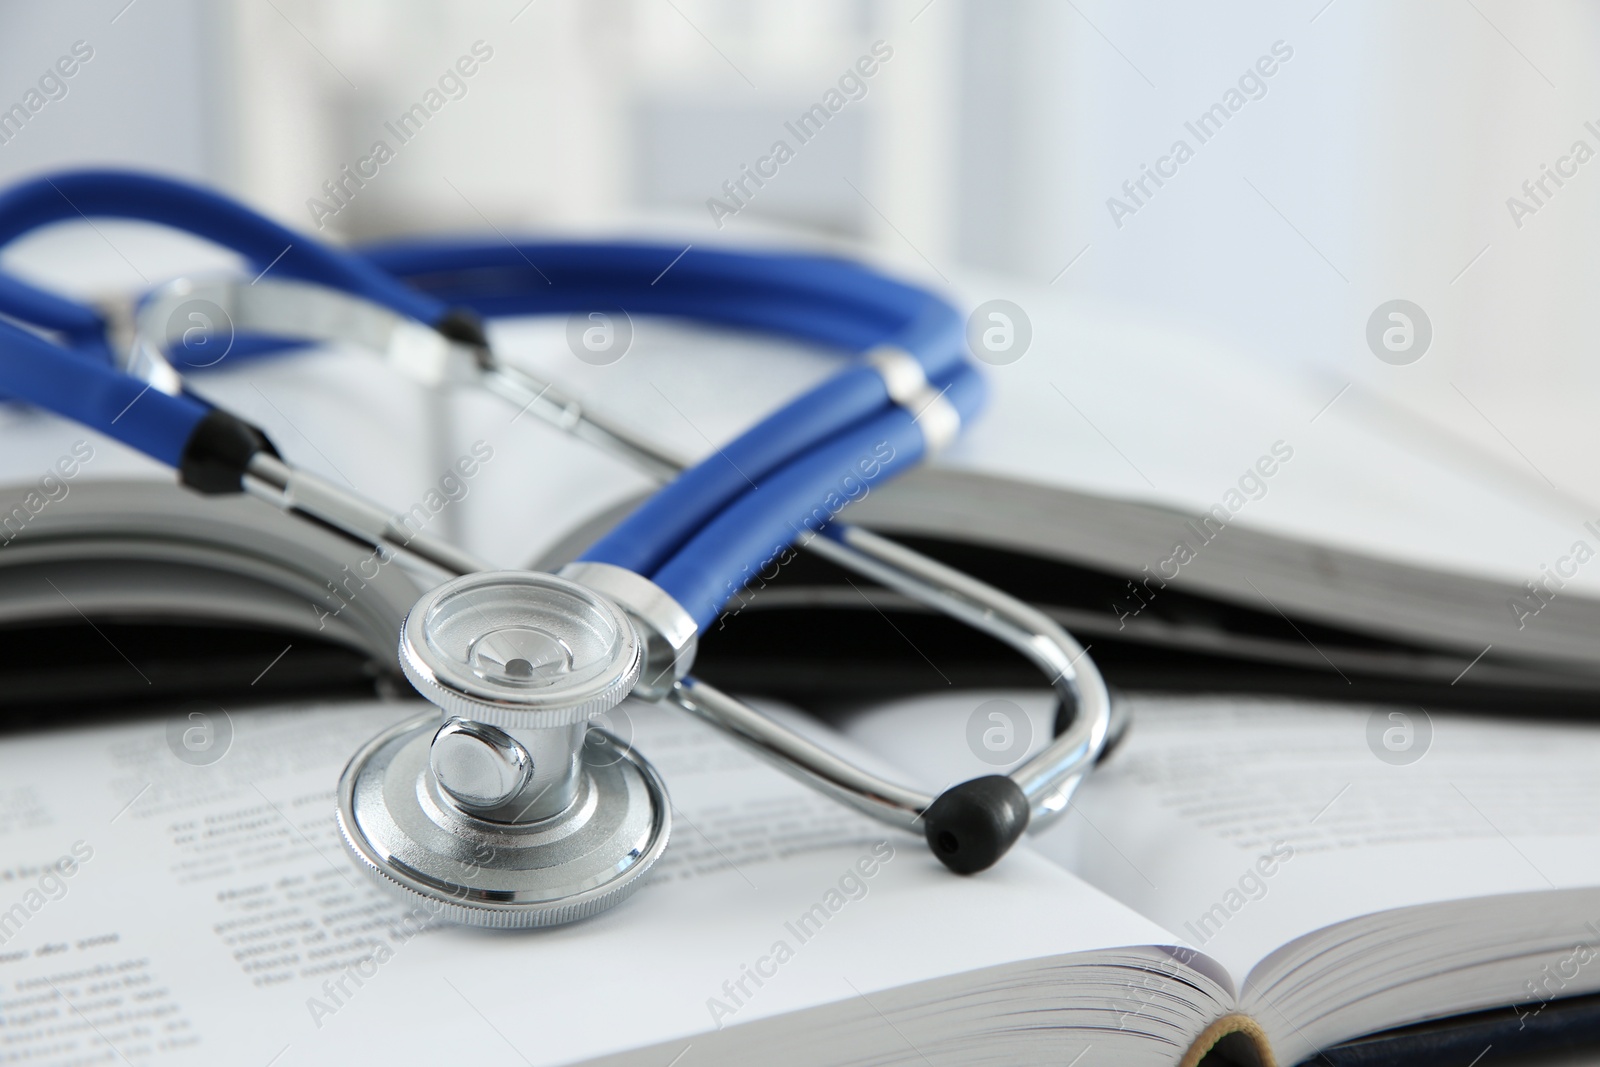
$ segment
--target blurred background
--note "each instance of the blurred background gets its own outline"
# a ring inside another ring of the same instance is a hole
[[[1036,286],[1196,340],[1196,354],[1226,350],[1252,366],[1291,365],[1326,379],[1328,396],[1347,383],[1447,440],[1582,501],[1600,502],[1592,409],[1600,394],[1590,315],[1600,203],[1599,8],[1569,0],[1302,0],[1206,5],[1065,0],[98,0],[0,6],[0,109],[0,145],[0,181],[70,164],[127,163],[217,183],[291,226],[343,241],[435,230],[520,232],[668,230],[691,240],[785,239],[853,247],[934,284],[955,275]],[[1365,334],[1374,308],[1400,298],[1423,308],[1433,335],[1425,358],[1405,366],[1374,359]],[[72,74],[27,97],[62,57],[87,53]],[[793,157],[770,162],[780,139]]]

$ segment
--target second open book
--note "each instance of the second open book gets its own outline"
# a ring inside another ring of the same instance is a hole
[[[233,715],[226,757],[200,767],[176,759],[163,720],[38,734],[0,745],[0,1037],[13,1051],[62,1056],[119,1053],[150,1064],[354,1062],[699,1063],[1192,1063],[1224,1033],[1287,1065],[1337,1041],[1413,1021],[1515,1003],[1528,1015],[1548,1000],[1600,988],[1600,850],[1599,730],[1435,716],[1413,709],[1336,708],[1216,699],[1135,702],[1134,732],[1057,825],[978,877],[949,875],[916,838],[887,831],[780,776],[699,724],[651,707],[627,705],[619,726],[665,775],[674,801],[673,843],[649,886],[617,911],[570,927],[522,934],[446,927],[369,887],[339,850],[331,797],[340,766],[359,740],[416,705],[331,705]],[[958,694],[883,707],[821,737],[874,755],[930,786],[992,770],[966,742],[974,712],[1012,714],[1011,730],[1044,732],[1048,702],[1032,694]]]

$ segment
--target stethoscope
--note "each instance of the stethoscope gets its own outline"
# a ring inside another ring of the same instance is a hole
[[[251,262],[256,276],[185,279],[159,287],[120,320],[0,273],[0,392],[84,424],[175,468],[181,483],[203,494],[249,494],[372,548],[372,559],[446,577],[410,609],[398,638],[401,670],[435,710],[388,728],[355,753],[338,783],[338,823],[351,855],[381,882],[453,921],[489,927],[545,926],[573,921],[614,906],[634,891],[668,844],[672,811],[663,782],[643,755],[591,723],[630,696],[676,706],[713,725],[792,776],[877,821],[923,834],[936,858],[959,874],[988,869],[1028,830],[1039,831],[1066,812],[1075,789],[1121,729],[1102,678],[1082,648],[1049,617],[1007,594],[881,536],[833,519],[854,492],[892,477],[947,445],[982,404],[983,382],[965,358],[961,318],[941,298],[845,260],[812,255],[711,251],[642,244],[405,242],[356,253],[326,247],[205,189],[149,175],[86,170],[29,181],[0,194],[0,246],[49,222],[107,216],[161,223],[230,248]],[[258,428],[190,392],[181,373],[191,319],[178,312],[197,300],[270,348],[305,342],[353,342],[381,353],[392,366],[429,386],[475,385],[631,462],[666,485],[558,573],[497,570],[452,545],[404,526],[387,510],[285,461]],[[1043,670],[1060,700],[1055,740],[1012,772],[960,782],[935,797],[881,778],[690,674],[698,636],[753,573],[794,545],[1002,639]],[[752,329],[859,354],[859,358],[692,467],[496,356],[483,330],[484,317],[614,310]]]

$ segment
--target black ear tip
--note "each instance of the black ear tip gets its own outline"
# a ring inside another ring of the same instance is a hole
[[[482,318],[469,307],[453,307],[448,309],[435,325],[435,329],[449,339],[483,348],[488,347],[488,340]]]
[[[992,775],[964,782],[950,788],[937,798],[923,816],[925,835],[932,852],[945,866],[956,873],[969,874],[987,869],[1000,859],[1023,833],[1029,821],[1029,806],[1025,795],[1011,778],[1001,775]]]

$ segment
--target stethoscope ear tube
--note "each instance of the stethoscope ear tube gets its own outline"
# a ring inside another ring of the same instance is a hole
[[[184,391],[169,393],[105,363],[84,356],[0,320],[0,395],[22,400],[107,435],[178,471],[181,483],[206,495],[246,492],[380,549],[386,559],[392,554],[411,558],[447,574],[484,569],[484,563],[438,539],[400,527],[390,513],[283,462],[265,434],[253,425]]]
[[[259,454],[278,455],[265,433],[229,412],[211,406],[188,393],[167,393],[112,367],[0,321],[0,395],[20,399],[97,430],[176,469],[183,484],[207,495],[241,492],[250,461]]]
[[[104,363],[63,348],[43,338],[0,321],[0,395],[23,400],[106,434],[169,466],[180,467],[191,438],[213,408],[189,394],[167,394]]]
[[[275,457],[279,454],[262,431],[227,411],[213,408],[196,425],[187,442],[177,465],[180,481],[190,488],[207,495],[237,493],[244,491],[244,479],[254,458],[261,452]]]
[[[0,311],[17,319],[64,335],[75,341],[104,345],[105,321],[93,309],[30,285],[8,274],[0,273]]]
[[[109,169],[68,171],[17,184],[0,193],[0,248],[30,231],[55,222],[100,217],[133,219],[169,226],[211,241],[246,257],[258,272],[270,268],[276,274],[334,287],[359,295],[425,323],[434,324],[446,314],[446,304],[403,283],[360,257],[341,253],[278,224],[225,197],[197,185],[153,175]],[[77,316],[63,309],[61,298],[14,279],[0,287],[0,312],[57,329],[67,329]]]

